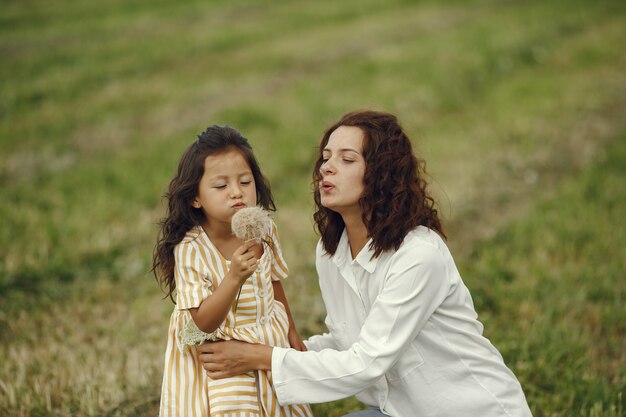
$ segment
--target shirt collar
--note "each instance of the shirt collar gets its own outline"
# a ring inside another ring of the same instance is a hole
[[[369,273],[373,273],[377,265],[378,259],[373,257],[374,251],[372,245],[374,240],[370,239],[369,240],[353,260],[351,254],[346,230],[344,229],[335,254],[332,259],[336,266],[341,269],[342,266],[348,263],[352,264],[357,263]]]
[[[356,262],[369,273],[373,273],[376,267],[378,261],[378,257],[374,257],[373,240],[369,239],[368,241],[355,258],[352,262]]]
[[[342,267],[346,261],[350,260],[350,252],[348,242],[347,233],[344,229],[334,255],[332,256],[332,260],[338,268]]]

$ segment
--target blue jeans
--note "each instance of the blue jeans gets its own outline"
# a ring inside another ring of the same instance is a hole
[[[378,408],[370,407],[366,410],[364,410],[353,412],[343,416],[344,417],[390,417],[385,414],[382,413]]]

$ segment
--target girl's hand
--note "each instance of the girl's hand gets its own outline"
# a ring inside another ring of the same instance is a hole
[[[241,284],[254,273],[258,266],[258,260],[253,249],[253,247],[258,243],[252,240],[246,242],[234,251],[231,259],[230,268],[227,275]]]
[[[292,348],[299,351],[307,351],[307,349],[295,327],[290,327],[288,335],[288,340]]]

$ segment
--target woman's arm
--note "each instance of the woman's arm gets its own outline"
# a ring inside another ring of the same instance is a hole
[[[314,335],[303,341],[308,350],[316,351],[320,351],[324,349],[340,350],[333,336],[328,332],[319,335]],[[328,315],[325,320],[325,323],[328,323]],[[326,325],[328,329],[328,324],[326,324]]]
[[[341,351],[326,349],[319,352],[299,352],[292,349],[274,348],[261,345],[250,345],[240,342],[219,342],[200,345],[201,359],[211,378],[223,378],[256,369],[271,369],[278,398],[281,404],[333,401],[356,394],[379,380],[405,351],[446,296],[450,287],[442,254],[436,249],[428,245],[413,247],[404,246],[399,251],[397,260],[387,274],[384,287],[374,303],[360,331],[358,339],[347,350]]]
[[[343,351],[325,349],[319,352],[299,352],[275,347],[272,354],[272,374],[279,402],[285,404],[308,402],[331,401],[351,396],[376,383],[397,361],[405,353],[434,312],[447,296],[451,283],[442,253],[434,246],[419,243],[415,244],[404,244],[393,256],[382,287],[362,325],[357,329],[351,329],[345,336],[359,334],[356,338],[342,342]],[[320,273],[324,273],[323,266],[329,261],[325,260],[317,266]],[[329,292],[323,296],[329,302],[334,294]],[[339,316],[332,319],[342,321]]]
[[[197,327],[205,333],[210,333],[216,330],[225,319],[238,293],[241,286],[250,275],[254,272],[257,267],[258,260],[255,256],[254,251],[250,250],[256,243],[251,241],[245,243],[234,252],[231,258],[230,268],[220,285],[214,290],[212,294],[205,298],[197,308],[190,308],[189,311]]]
[[[271,370],[272,353],[273,347],[260,344],[251,344],[244,342],[231,340],[229,341],[208,342],[197,346],[199,357],[208,376],[212,379],[218,379],[235,376],[255,370]]]

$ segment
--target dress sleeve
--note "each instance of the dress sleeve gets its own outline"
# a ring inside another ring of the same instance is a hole
[[[288,276],[288,267],[286,262],[283,256],[277,231],[276,225],[272,221],[271,238],[271,248],[272,252],[271,277],[272,281],[278,281],[284,279]]]
[[[204,299],[208,297],[212,292],[212,285],[210,279],[204,271],[202,259],[193,241],[183,241],[174,249],[175,261],[175,279],[177,295],[177,309],[182,310],[198,307]]]
[[[437,248],[424,244],[401,247],[394,255],[394,259],[386,276],[384,286],[374,303],[362,327],[357,341],[345,351],[327,349],[317,352],[313,351],[303,352],[275,347],[272,356],[272,372],[278,399],[281,404],[320,402],[332,401],[353,395],[372,385],[390,369],[404,352],[448,294],[451,284],[443,256]]]

